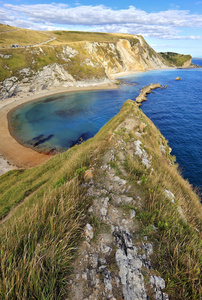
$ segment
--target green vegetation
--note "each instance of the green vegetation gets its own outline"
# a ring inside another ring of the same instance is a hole
[[[183,66],[183,64],[190,60],[192,57],[189,55],[185,55],[172,52],[161,52],[159,53],[170,65],[174,66],[172,65],[179,67]]]
[[[86,208],[87,203],[85,202],[76,179],[60,188],[47,193],[29,209],[24,210],[22,215],[14,218],[12,223],[2,229],[3,233],[1,236],[1,271],[0,294],[1,299],[30,299],[34,297],[36,299],[64,299],[66,282],[71,270],[71,262],[74,257],[78,239],[80,238],[83,212]]]
[[[87,220],[94,226],[96,235],[107,230],[97,217],[89,215],[87,210],[91,204],[91,197],[87,198],[84,189],[79,188],[85,170],[96,160],[97,165],[107,149],[111,147],[110,137],[124,140],[127,150],[128,142],[136,136],[137,126],[145,124],[140,139],[151,159],[152,165],[150,169],[146,169],[141,160],[126,151],[127,158],[124,166],[126,173],[125,177],[130,183],[131,187],[127,196],[134,196],[134,191],[140,191],[143,201],[142,205],[126,205],[122,206],[124,213],[129,214],[131,209],[136,210],[136,219],[139,223],[138,228],[140,237],[147,235],[154,245],[153,265],[159,273],[166,281],[166,291],[172,299],[200,299],[200,258],[202,251],[202,246],[199,234],[202,227],[202,212],[201,205],[197,196],[193,191],[189,183],[181,177],[170,155],[167,143],[151,121],[147,118],[133,101],[128,100],[123,106],[119,114],[109,121],[98,133],[95,137],[70,149],[66,152],[55,156],[43,165],[29,170],[11,171],[0,177],[0,213],[2,217],[9,213],[8,218],[1,224],[0,233],[1,250],[0,255],[0,294],[2,299],[63,299],[67,297],[65,288],[79,244],[82,239],[82,228]],[[119,126],[129,115],[136,119],[139,124],[130,132]],[[165,195],[165,188],[175,194],[175,203],[171,202]],[[111,167],[118,171],[120,170],[120,161],[110,162]],[[164,154],[160,153],[159,148],[161,144],[165,149]],[[17,202],[22,204],[15,209]],[[183,215],[180,214],[179,206],[183,211]]]
[[[49,40],[54,35],[52,35],[47,32],[37,31],[12,27],[8,27],[7,25],[0,24],[0,47],[10,48],[12,44],[17,44],[20,46],[27,46],[36,44]]]
[[[131,184],[134,185],[139,181],[139,188],[143,194],[144,199],[143,206],[135,207],[128,205],[124,205],[124,211],[135,209],[137,218],[140,223],[140,236],[148,235],[155,246],[153,258],[153,264],[166,281],[166,292],[170,295],[171,299],[200,299],[201,293],[201,272],[200,274],[201,266],[202,245],[199,233],[202,227],[202,208],[199,199],[192,189],[191,185],[181,177],[177,168],[179,166],[173,164],[173,160],[169,153],[169,147],[151,121],[139,110],[136,112],[136,116],[147,125],[140,139],[150,157],[152,156],[152,170],[146,169],[141,160],[129,154],[126,161],[125,166]],[[165,189],[170,190],[175,196],[175,201],[174,203],[166,197]],[[162,142],[166,150],[166,152],[163,157],[160,155],[159,146]],[[131,136],[135,136],[135,130],[130,133]],[[122,132],[122,139],[126,135]],[[180,213],[182,208],[183,214]]]
[[[0,25],[0,31],[2,26],[2,32],[0,32],[0,81],[2,81],[12,76],[16,76],[20,81],[24,76],[19,72],[25,68],[31,71],[27,78],[32,75],[32,71],[36,72],[46,66],[55,63],[60,64],[77,80],[81,80],[95,78],[102,78],[106,76],[105,71],[97,56],[104,57],[108,61],[109,67],[116,67],[116,59],[120,65],[122,64],[119,52],[116,49],[116,55],[106,47],[99,45],[96,58],[94,59],[92,54],[90,60],[93,62],[89,64],[85,62],[89,57],[89,53],[85,46],[86,41],[90,42],[107,43],[116,43],[120,39],[129,39],[131,44],[134,45],[139,41],[131,35],[125,34],[94,33],[90,32],[64,31],[45,32],[22,29],[13,27],[8,29],[6,25]],[[78,54],[70,59],[63,54],[63,47],[67,45],[78,51]],[[35,44],[46,41],[52,37],[56,39],[38,47],[25,47],[26,46]],[[11,48],[11,44],[17,44],[24,47],[14,48]]]
[[[94,32],[66,31],[54,31],[49,33],[55,35],[56,39],[56,40],[50,43],[53,45],[64,44],[74,42],[80,42],[84,41],[95,42],[108,42],[106,43],[113,42],[118,42],[119,39],[122,38],[132,37],[132,35],[128,34],[120,34],[106,33]]]
[[[108,140],[113,131],[129,112],[129,110],[126,106],[121,109],[120,114],[108,122],[93,139],[87,141],[70,149],[65,153],[57,155],[41,166],[28,170],[12,171],[0,177],[0,201],[1,205],[0,212],[2,216],[9,212],[17,203],[22,202],[21,206],[11,212],[10,218],[1,225],[0,232],[0,242],[1,246],[0,259],[0,294],[2,299],[28,299],[33,297],[37,299],[64,299],[67,278],[71,270],[71,264],[74,258],[82,233],[82,225],[89,206],[89,200],[85,198],[83,191],[79,189],[78,175],[74,174],[83,172],[90,162],[92,157],[99,156],[109,144]]]
[[[16,27],[14,27],[9,25],[1,24],[0,22],[0,32],[6,32],[7,31],[16,30]]]
[[[6,58],[0,56],[0,70],[3,70],[0,73],[0,81],[2,81],[8,77],[15,76],[21,79],[22,75],[20,74],[20,70],[24,68],[28,68],[32,71],[36,71],[40,70],[45,66],[54,63],[64,64],[64,61],[61,56],[56,55],[62,51],[61,47],[55,47],[55,48],[47,46],[43,46],[43,50],[41,51],[37,48],[23,48],[7,49],[3,49],[0,51],[3,56],[9,56]]]

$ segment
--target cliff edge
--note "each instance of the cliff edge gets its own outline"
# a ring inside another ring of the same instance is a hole
[[[161,55],[156,53],[146,42],[143,37],[138,35],[119,34],[68,32],[53,32],[48,34],[54,37],[45,44],[41,43],[31,45],[23,43],[24,32],[17,29],[15,39],[20,43],[18,48],[9,47],[6,38],[1,35],[5,45],[0,48],[0,98],[2,99],[14,96],[22,93],[26,93],[43,90],[52,87],[58,87],[85,86],[111,82],[116,74],[139,71],[145,71],[149,69],[154,69],[167,68],[169,63]],[[45,38],[39,34],[38,40]],[[32,34],[36,36],[36,31]],[[30,30],[29,35],[31,36]]]

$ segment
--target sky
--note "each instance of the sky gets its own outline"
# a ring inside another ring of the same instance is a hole
[[[109,1],[105,0],[79,0],[62,2],[63,0],[56,1],[24,0],[8,0],[0,1],[0,23],[6,24],[22,28],[38,30],[70,30],[123,33],[138,34],[142,35],[151,46],[158,52],[170,51],[185,54],[190,54],[194,57],[202,57],[202,1],[196,0],[173,0],[168,1],[164,0],[118,1],[113,0]]]

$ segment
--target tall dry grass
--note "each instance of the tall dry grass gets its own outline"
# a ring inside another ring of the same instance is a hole
[[[48,192],[41,201],[34,205],[30,208],[26,208],[23,214],[14,220],[10,226],[3,226],[1,230],[0,271],[0,291],[1,299],[64,299],[66,282],[71,270],[71,263],[75,256],[76,251],[81,235],[81,228],[83,220],[83,213],[87,205],[83,195],[79,188],[78,180],[75,179],[61,187]]]

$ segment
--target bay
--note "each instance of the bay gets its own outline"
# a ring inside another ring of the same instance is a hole
[[[167,89],[159,89],[155,90],[148,96],[148,100],[142,104],[141,108],[146,115],[150,118],[168,140],[172,149],[172,154],[176,156],[177,161],[182,169],[183,176],[188,179],[195,186],[202,188],[202,95],[202,69],[170,69],[166,70],[158,70],[136,73],[132,75],[120,78],[121,82],[120,88],[116,90],[84,91],[67,93],[67,94],[54,95],[31,102],[14,111],[11,118],[11,122],[12,132],[18,141],[28,147],[32,147],[38,151],[52,151],[60,152],[64,151],[75,144],[93,137],[105,123],[111,119],[120,109],[123,103],[128,99],[135,100],[142,87],[149,84],[158,82],[164,85],[168,85]],[[183,80],[177,81],[174,79],[179,76]]]

